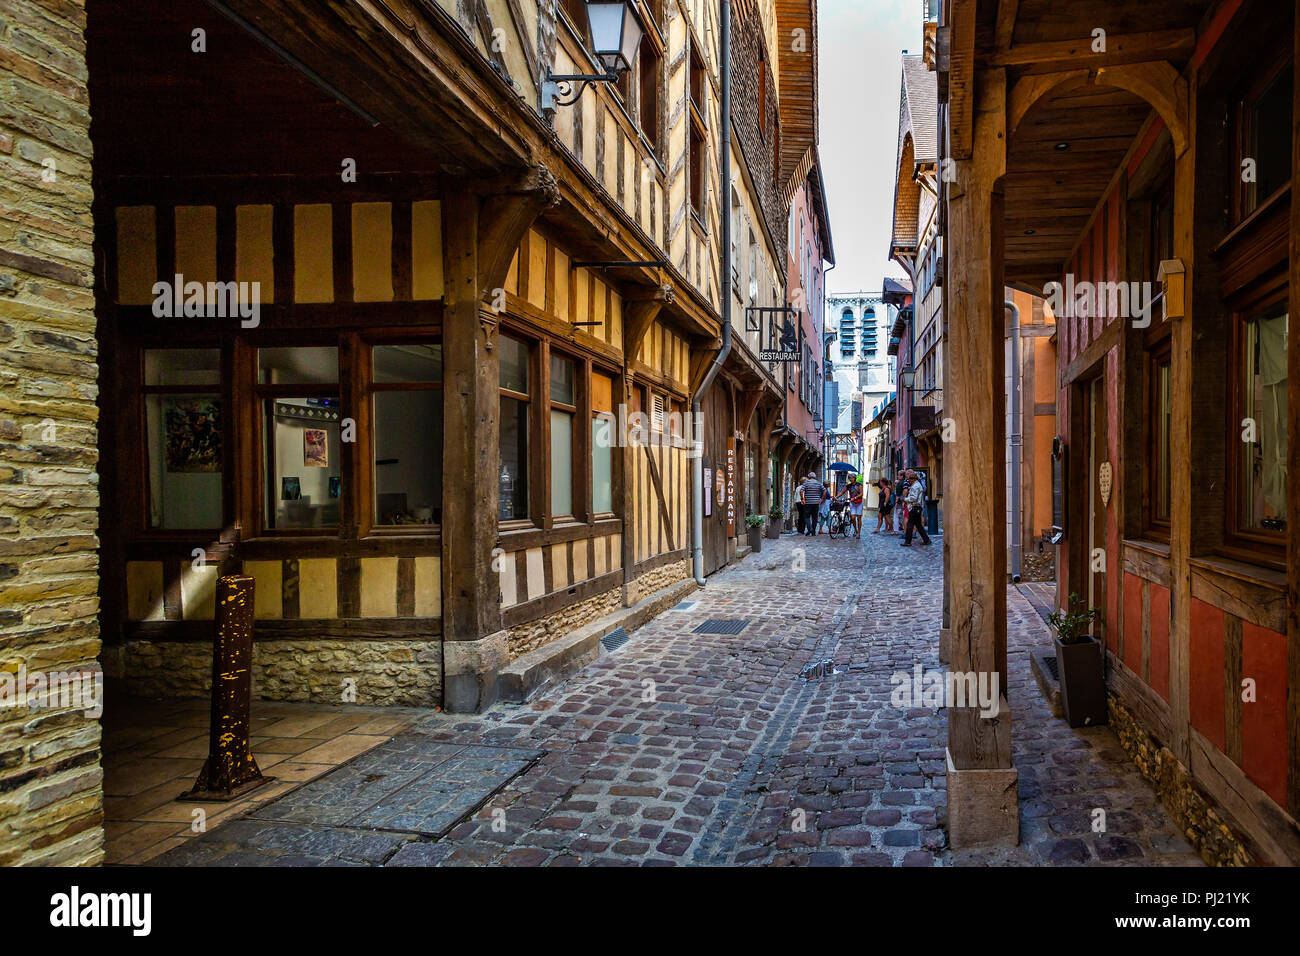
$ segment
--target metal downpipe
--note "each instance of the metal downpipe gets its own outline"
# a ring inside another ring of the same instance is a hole
[[[1021,580],[1022,548],[1021,484],[1022,454],[1021,391],[1021,370],[1020,347],[1021,340],[1020,311],[1013,301],[1007,300],[1004,304],[1012,313],[1011,340],[1010,427],[1009,439],[1011,460],[1011,483],[1010,496],[1012,533],[1011,550],[1011,580],[1017,583]]]

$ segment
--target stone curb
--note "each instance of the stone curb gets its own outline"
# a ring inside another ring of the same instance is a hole
[[[499,672],[499,699],[506,702],[523,703],[538,693],[542,688],[572,675],[602,654],[601,639],[620,627],[631,633],[699,587],[692,577],[653,592],[631,607],[620,609],[518,658]]]

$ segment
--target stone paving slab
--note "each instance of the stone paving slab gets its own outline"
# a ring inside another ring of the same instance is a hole
[[[689,607],[670,609],[639,629],[628,643],[525,705],[501,705],[481,716],[426,714],[401,735],[319,780],[166,855],[167,863],[246,865],[257,858],[308,865],[795,865],[1178,865],[1198,862],[1107,727],[1074,731],[1051,715],[1028,668],[1028,648],[1049,639],[1032,606],[1012,587],[1008,597],[1013,756],[1020,773],[1021,846],[1009,849],[953,852],[946,846],[945,711],[896,697],[899,674],[938,669],[941,546],[901,548],[895,535],[850,541],[786,537],[713,577]],[[748,620],[738,635],[695,633],[710,617]],[[830,658],[835,672],[810,681],[799,676],[808,664]],[[1106,832],[1093,832],[1096,809],[1106,810]]]

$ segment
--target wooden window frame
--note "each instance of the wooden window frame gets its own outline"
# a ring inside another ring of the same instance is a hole
[[[1258,182],[1250,183],[1242,181],[1240,175],[1242,163],[1252,152],[1250,142],[1250,112],[1261,96],[1286,69],[1295,65],[1290,52],[1291,41],[1288,36],[1285,43],[1276,45],[1271,55],[1262,56],[1260,61],[1269,65],[1259,71],[1236,100],[1233,110],[1233,138],[1236,154],[1236,187],[1232,191],[1232,205],[1230,227],[1239,225],[1264,208],[1288,186],[1294,178],[1295,157],[1292,158],[1292,175],[1272,193],[1261,197],[1254,192]]]
[[[1279,289],[1276,283],[1271,283],[1253,297],[1243,301],[1228,313],[1227,390],[1226,448],[1230,450],[1225,459],[1227,505],[1225,509],[1224,545],[1220,550],[1224,555],[1245,562],[1285,570],[1288,530],[1284,529],[1274,532],[1241,529],[1240,505],[1243,485],[1241,424],[1244,414],[1242,399],[1242,355],[1244,327],[1247,321],[1279,305],[1288,308],[1288,288],[1284,282]],[[1289,485],[1288,496],[1292,493]]]
[[[538,419],[550,417],[535,414],[536,400],[532,394],[501,387],[498,375],[498,404],[503,397],[529,404],[527,475],[529,484],[526,516],[522,518],[501,519],[498,503],[498,526],[501,531],[530,530],[543,526],[538,519],[539,498],[548,498],[549,481],[544,481],[539,494],[539,466],[536,451],[541,440],[549,441],[548,428],[543,428]],[[539,340],[522,329],[506,326],[503,322],[499,334],[523,343],[528,349],[529,389],[536,390],[542,380],[540,370],[544,367],[541,360],[543,349]],[[545,380],[549,386],[549,367]],[[497,481],[499,476],[493,475],[490,480]],[[500,426],[498,421],[498,450]],[[549,499],[545,507],[549,512]]]
[[[419,391],[443,391],[444,382],[378,383],[374,381],[373,349],[377,346],[410,344],[429,345],[435,340],[442,345],[442,328],[438,326],[425,329],[395,331],[369,330],[359,335],[357,387],[364,400],[358,405],[357,429],[358,445],[365,453],[358,474],[359,479],[355,504],[359,537],[403,537],[441,535],[441,522],[424,525],[380,525],[375,517],[377,477],[377,466],[374,441],[376,415],[374,401],[376,392]],[[446,490],[444,486],[442,500],[437,504],[440,515],[446,500]],[[445,430],[445,403],[444,399],[444,426]]]
[[[1143,537],[1169,543],[1172,527],[1172,515],[1162,519],[1156,512],[1156,503],[1160,492],[1159,483],[1158,455],[1160,403],[1158,369],[1165,364],[1169,364],[1171,387],[1173,379],[1172,348],[1172,337],[1166,327],[1164,333],[1154,340],[1145,350],[1143,366],[1143,391],[1146,410],[1143,439],[1144,458],[1142,490]]]

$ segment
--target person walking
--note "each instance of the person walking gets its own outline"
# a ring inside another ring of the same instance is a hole
[[[851,477],[847,492],[851,520],[854,528],[855,538],[860,539],[861,535],[864,494],[865,490],[859,476],[855,475]]]
[[[925,484],[920,480],[915,471],[909,470],[908,477],[910,482],[905,500],[907,509],[906,530],[902,546],[910,547],[914,528],[920,535],[922,545],[930,546],[931,541],[924,527],[925,499]]]
[[[801,532],[807,536],[815,536],[817,532],[817,515],[823,500],[827,495],[827,491],[824,485],[819,481],[814,473],[810,472],[801,486],[800,490],[804,506],[805,520]]]
[[[895,530],[901,537],[906,529],[907,513],[905,499],[909,484],[906,469],[899,473],[898,479],[895,484],[893,497],[895,512]]]
[[[893,515],[894,505],[892,488],[888,479],[882,478],[877,482],[878,494],[878,503],[877,510],[878,516],[877,527],[871,534],[878,534],[883,526],[887,532],[893,532]]]

